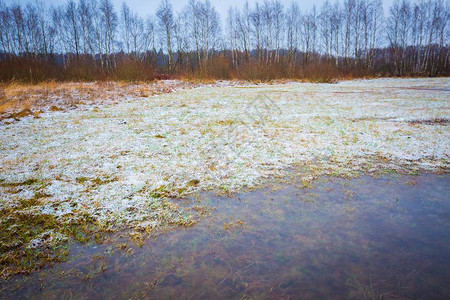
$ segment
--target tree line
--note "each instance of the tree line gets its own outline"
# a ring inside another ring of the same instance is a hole
[[[7,4],[0,0],[0,81],[15,80],[36,81],[52,79],[63,80],[93,80],[104,79],[149,80],[155,77],[176,76],[211,78],[271,79],[276,78],[314,78],[327,80],[339,76],[370,76],[374,75],[393,76],[429,76],[448,75],[450,68],[450,31],[449,27],[450,9],[449,0],[395,0],[385,16],[381,0],[347,0],[331,3],[327,1],[319,8],[303,10],[300,2],[293,1],[287,8],[278,0],[257,1],[252,7],[247,3],[239,7],[230,7],[223,23],[215,7],[209,1],[190,0],[179,12],[175,12],[170,0],[161,0],[155,8],[155,13],[143,18],[130,9],[125,2],[116,10],[110,0],[71,0],[60,6],[46,6],[43,1]]]

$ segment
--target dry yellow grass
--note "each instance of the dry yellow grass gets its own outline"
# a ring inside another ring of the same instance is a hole
[[[167,93],[183,88],[190,88],[200,85],[191,83],[179,81],[161,81],[149,83],[107,82],[93,82],[89,83],[81,82],[69,82],[64,83],[51,81],[34,85],[18,83],[14,82],[0,85],[0,119],[11,118],[18,118],[32,114],[36,115],[43,110],[64,110],[75,108],[79,105],[100,104],[107,102],[111,102],[115,103],[128,98],[136,98],[147,97],[158,94]]]

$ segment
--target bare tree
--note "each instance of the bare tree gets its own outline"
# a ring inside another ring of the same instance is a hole
[[[262,33],[263,27],[262,14],[262,10],[260,7],[258,2],[257,1],[255,8],[251,14],[250,16],[252,27],[252,32],[254,36],[255,45],[257,52],[258,61],[261,62],[262,56]]]
[[[390,10],[387,26],[387,36],[389,40],[392,53],[393,57],[393,61],[395,69],[396,74],[400,76],[404,75],[405,67],[405,52],[408,40],[409,32],[410,28],[411,14],[410,4],[408,0],[395,0]]]
[[[280,1],[279,0],[275,0],[272,4],[272,8],[274,17],[274,28],[275,50],[275,62],[279,64],[280,58],[280,52],[282,45],[282,41],[284,38],[283,34],[284,24],[284,8]]]
[[[156,30],[155,21],[153,17],[152,16],[148,16],[145,20],[145,28],[143,40],[144,42],[144,47],[143,45],[144,50],[148,53],[150,53],[149,58],[150,62],[156,67],[157,66],[156,53],[157,55],[156,46]]]
[[[295,67],[295,63],[297,58],[298,45],[300,32],[300,11],[296,2],[292,2],[290,7],[288,9],[286,14],[287,36],[288,58],[289,65],[292,69]]]
[[[203,71],[211,54],[214,50],[219,41],[221,33],[220,18],[218,13],[208,0],[202,2],[191,0],[185,10],[188,22],[189,34],[191,41],[196,52],[197,63]]]
[[[118,19],[117,15],[114,11],[113,6],[110,0],[102,0],[100,3],[100,17],[104,27],[103,32],[103,40],[105,53],[105,57],[106,67],[111,67],[113,60],[111,60],[111,56],[114,52],[115,41],[116,29],[118,25]]]
[[[11,54],[17,54],[17,47],[14,42],[14,36],[16,35],[14,31],[13,18],[11,9],[5,5],[4,1],[0,1],[0,39],[1,47],[2,51]]]
[[[81,40],[82,48],[84,55],[89,53],[93,54],[94,53],[92,37],[93,35],[92,31],[93,23],[93,13],[95,8],[95,4],[91,3],[94,1],[88,2],[90,0],[80,0],[78,7],[79,21]]]
[[[171,72],[173,67],[174,61],[173,63],[172,39],[174,28],[175,23],[173,13],[173,9],[171,3],[167,0],[161,0],[158,8],[156,14],[157,20],[158,18],[159,32],[161,41],[165,44],[168,55],[168,71]]]
[[[237,56],[239,51],[238,46],[237,39],[238,41],[238,32],[236,22],[236,18],[237,10],[230,7],[228,11],[228,16],[226,22],[226,28],[228,44],[227,45],[229,48],[231,52],[231,56],[232,62],[233,67],[237,68],[238,64],[238,60]]]
[[[429,76],[436,76],[439,61],[444,64],[449,63],[443,61],[444,54],[445,34],[449,18],[448,3],[444,6],[443,0],[429,0],[424,6],[427,17],[425,28],[426,28],[428,39],[424,55],[422,70],[428,73]]]
[[[343,13],[340,8],[339,2],[336,2],[332,9],[331,16],[332,22],[332,36],[331,41],[332,39],[335,61],[337,67],[339,64],[340,47],[340,43],[342,34],[342,19]]]
[[[125,52],[129,54],[132,52],[136,59],[138,59],[139,53],[145,49],[144,26],[144,22],[136,13],[132,12],[125,2],[123,1],[121,11],[121,40],[122,44],[125,48]]]
[[[322,7],[321,11],[319,15],[319,28],[323,50],[323,52],[328,60],[331,55],[332,51],[333,35],[333,19],[331,5],[326,0]]]
[[[249,60],[251,40],[250,29],[251,31],[250,16],[250,11],[248,1],[246,1],[243,8],[242,14],[240,14],[237,10],[235,15],[236,17],[236,23],[238,35],[237,36],[240,41],[243,50],[247,61]]]
[[[354,12],[356,9],[356,0],[345,0],[343,9],[344,7],[343,15],[344,21],[343,44],[343,52],[344,60],[345,64],[348,64],[350,60],[350,53],[352,45],[352,39],[353,31],[352,20],[355,13]]]
[[[26,31],[26,23],[24,14],[22,8],[19,4],[14,4],[11,9],[13,20],[15,27],[16,38],[17,46],[17,52],[18,54],[22,52],[22,53],[29,54],[29,37]]]
[[[303,64],[305,65],[309,63],[313,54],[315,54],[317,39],[317,18],[315,6],[312,11],[303,16],[301,26],[302,41],[303,49],[302,48],[303,54]]]
[[[174,29],[174,34],[177,50],[177,64],[181,69],[185,63],[185,60],[188,59],[187,53],[188,53],[190,48],[189,43],[189,37],[188,39],[189,31],[188,24],[186,21],[188,13],[185,9],[184,11],[179,14],[176,19]]]
[[[77,57],[79,56],[80,44],[80,33],[78,17],[76,4],[73,0],[69,0],[66,5],[65,12],[65,24],[64,24],[67,29],[68,34],[67,38],[65,42],[70,44]]]
[[[375,50],[378,46],[379,48],[381,38],[382,26],[384,20],[383,13],[383,6],[381,0],[371,0],[369,4],[370,9],[368,14],[367,21],[367,27],[366,29],[368,33],[367,38],[366,45],[366,67],[372,70],[374,62]]]
[[[131,30],[131,15],[130,10],[126,2],[122,2],[121,13],[121,31],[122,35],[121,36],[123,43],[125,47],[125,51],[126,53],[130,53],[131,49],[131,36],[130,38]]]

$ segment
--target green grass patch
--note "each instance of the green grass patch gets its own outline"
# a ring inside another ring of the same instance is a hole
[[[37,183],[39,181],[36,179],[32,178],[21,182],[5,182],[4,179],[1,179],[0,182],[0,186],[3,187],[10,187],[27,186],[32,185]]]
[[[71,219],[67,218],[58,219],[57,217],[49,214],[40,214],[36,209],[41,203],[40,199],[48,195],[37,192],[33,198],[21,200],[18,207],[4,209],[0,211],[0,250],[0,278],[6,279],[17,274],[29,274],[35,270],[53,263],[66,260],[69,246],[68,242],[69,238],[80,243],[85,243],[94,239],[97,232],[104,229],[93,219],[86,214]]]

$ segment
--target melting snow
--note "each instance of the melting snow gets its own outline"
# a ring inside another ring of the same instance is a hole
[[[40,118],[28,117],[14,124],[0,125],[0,179],[5,183],[21,182],[28,179],[37,179],[39,184],[23,185],[19,193],[11,193],[5,184],[0,185],[1,200],[0,207],[9,206],[37,191],[44,191],[47,197],[41,211],[59,216],[84,211],[101,220],[115,219],[119,222],[141,221],[154,218],[151,204],[160,199],[154,196],[157,191],[165,191],[159,196],[178,195],[197,190],[222,188],[231,191],[260,183],[263,178],[284,174],[283,170],[294,164],[309,164],[319,160],[329,173],[339,170],[354,170],[375,157],[384,159],[397,166],[413,163],[419,168],[428,170],[438,168],[449,170],[450,130],[447,124],[412,124],[407,121],[441,118],[450,119],[449,90],[449,78],[432,79],[386,79],[349,81],[336,84],[320,84],[298,83],[249,86],[215,85],[101,106],[97,108],[43,113]],[[154,227],[157,221],[146,221],[148,226]]]

